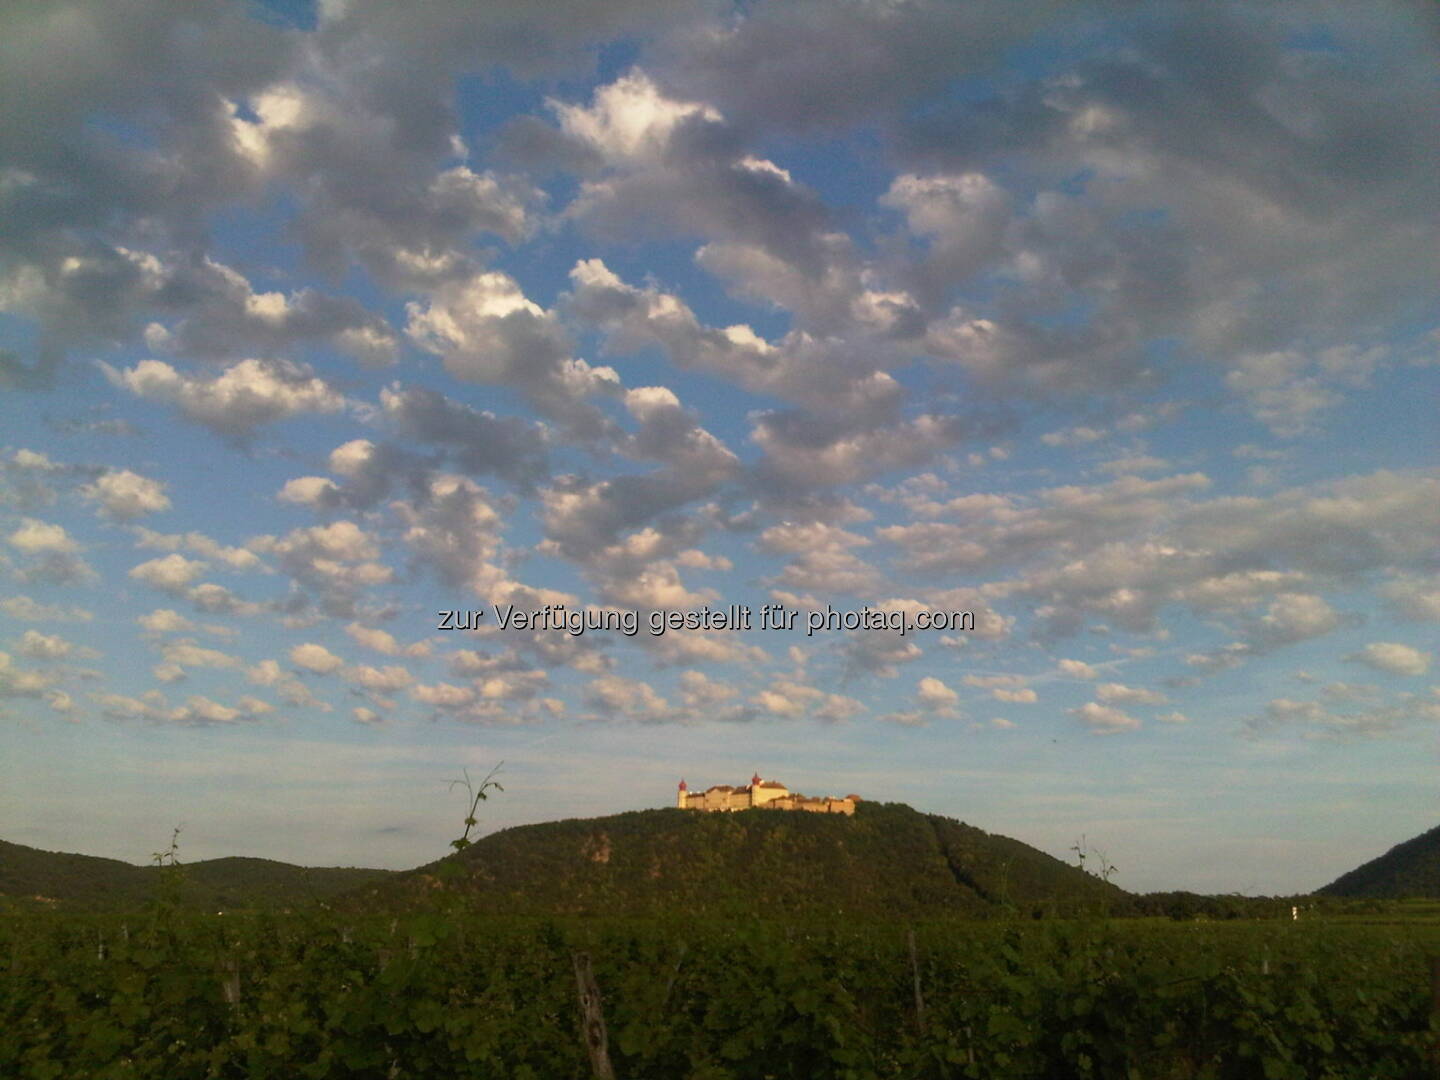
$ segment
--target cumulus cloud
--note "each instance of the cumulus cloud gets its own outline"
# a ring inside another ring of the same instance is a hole
[[[19,651],[22,656],[32,659],[51,661],[63,659],[69,655],[74,647],[72,643],[56,635],[46,635],[34,630],[27,630],[23,635],[20,642]]]
[[[289,658],[294,665],[318,674],[329,674],[344,666],[344,660],[332,653],[322,645],[315,643],[305,643],[291,648]]]
[[[188,559],[182,555],[175,553],[138,564],[129,571],[130,577],[161,591],[180,594],[206,570],[207,564],[202,561]]]
[[[186,551],[226,565],[232,570],[247,571],[262,569],[262,563],[256,554],[245,547],[224,545],[204,534],[194,531],[183,534],[162,534],[137,525],[134,529],[138,548],[173,552]]]
[[[1346,659],[1363,663],[1373,668],[1393,675],[1416,676],[1424,674],[1429,668],[1432,654],[1404,644],[1391,642],[1376,642],[1368,645],[1358,652],[1348,655]]]
[[[947,716],[958,716],[959,694],[941,680],[932,676],[925,676],[919,680],[916,690],[916,699],[924,709],[937,714]]]
[[[169,509],[171,502],[162,483],[126,469],[104,473],[92,484],[82,489],[82,495],[98,504],[103,515],[114,520],[127,520]]]
[[[438,286],[427,300],[409,303],[406,332],[419,347],[440,356],[449,372],[460,380],[509,386],[523,394],[540,412],[561,422],[579,437],[597,438],[610,428],[591,397],[613,395],[620,387],[618,375],[609,367],[594,367],[572,356],[569,336],[555,315],[527,298],[514,279],[499,271],[486,271]]]
[[[1086,724],[1092,734],[1104,735],[1136,730],[1141,726],[1140,720],[1111,705],[1107,705],[1092,701],[1068,711]]]
[[[752,696],[751,703],[761,714],[781,719],[793,719],[808,718],[828,722],[837,722],[850,719],[864,712],[864,704],[851,697],[825,691],[805,682],[781,678],[773,681]]]
[[[222,651],[201,646],[190,639],[179,639],[165,643],[160,649],[165,663],[179,669],[194,667],[229,669],[243,666],[238,658]]]
[[[590,681],[586,687],[585,698],[587,705],[602,717],[647,722],[658,722],[669,718],[671,709],[667,700],[645,681],[616,675],[604,675]]]
[[[343,395],[303,365],[284,360],[251,358],[238,361],[216,376],[184,374],[162,360],[141,360],[135,367],[121,371],[102,363],[102,369],[113,384],[141,398],[176,406],[183,416],[222,435],[241,439],[251,436],[257,427],[306,413],[336,413],[345,405]]]
[[[7,537],[8,544],[27,555],[71,554],[79,550],[79,544],[71,538],[62,526],[24,517],[20,526]]]
[[[389,665],[379,668],[368,665],[356,665],[343,670],[343,677],[352,684],[374,692],[392,692],[405,688],[413,683],[414,677],[406,668],[396,665]],[[292,651],[292,660],[296,659]]]
[[[325,614],[354,619],[365,590],[388,583],[395,577],[392,568],[380,561],[381,546],[373,535],[353,521],[342,519],[324,525],[296,528],[282,537],[264,536],[252,539],[249,545],[252,550],[273,556],[280,569],[316,598]]]
[[[525,485],[543,476],[548,469],[546,433],[542,427],[514,416],[504,417],[463,404],[433,390],[396,384],[381,391],[380,402],[383,417],[402,435],[449,451],[455,467],[468,474],[493,473]],[[362,456],[358,447],[352,453],[331,458],[332,469],[349,477],[360,473],[359,461],[371,462],[376,454],[373,446]]]
[[[44,604],[24,595],[17,595],[0,600],[0,612],[11,618],[22,621],[35,622],[53,621],[64,622],[88,622],[93,620],[93,613],[85,609],[72,606]]]
[[[421,641],[404,647],[388,632],[378,628],[366,627],[357,623],[352,623],[346,626],[346,632],[353,640],[366,647],[386,655],[393,656],[424,657],[430,654],[429,642]]]
[[[1114,682],[1099,684],[1095,689],[1096,696],[1100,702],[1111,705],[1165,705],[1168,700],[1165,695],[1153,690],[1128,686]]]

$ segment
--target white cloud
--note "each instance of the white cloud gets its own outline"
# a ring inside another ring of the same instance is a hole
[[[319,506],[326,505],[339,491],[338,486],[329,478],[306,476],[290,479],[275,496],[281,501],[302,505]]]
[[[126,469],[104,473],[92,484],[82,488],[82,495],[99,504],[102,515],[115,520],[129,520],[149,514],[169,510],[172,502],[165,493],[166,485]]]
[[[219,668],[237,668],[242,666],[240,659],[222,651],[200,646],[190,639],[179,639],[164,644],[161,648],[163,658],[166,663],[180,668],[196,667]]]
[[[1109,704],[1132,705],[1165,705],[1168,700],[1164,694],[1144,688],[1136,688],[1113,682],[1099,684],[1095,689],[1095,694],[1100,701]]]
[[[194,630],[195,626],[191,621],[172,609],[156,609],[145,615],[137,616],[135,622],[145,630],[152,633],[186,632]]]
[[[1092,701],[1069,711],[1087,724],[1093,734],[1111,734],[1139,729],[1141,725],[1140,721],[1117,708]]]
[[[10,545],[27,554],[61,553],[66,554],[78,551],[80,546],[70,537],[62,526],[24,517],[20,526],[7,538]]]
[[[959,694],[938,678],[927,676],[920,679],[917,685],[916,695],[921,704],[928,708],[938,711],[953,710],[958,704]]]
[[[129,571],[130,577],[165,592],[180,593],[200,576],[207,567],[205,562],[186,558],[177,553],[140,563]]]
[[[136,525],[133,530],[137,538],[137,546],[141,548],[177,552],[183,550],[223,563],[235,570],[248,571],[262,568],[261,562],[255,553],[244,547],[223,545],[207,535],[194,531],[183,534],[164,534]]]
[[[288,361],[250,358],[238,361],[216,376],[185,375],[163,361],[146,359],[124,372],[101,364],[110,381],[141,398],[175,405],[185,417],[230,437],[247,437],[259,426],[305,413],[335,413],[344,406],[344,396],[307,368]]]
[[[590,145],[610,160],[659,156],[675,127],[684,119],[695,117],[718,121],[721,117],[714,109],[699,103],[666,99],[643,71],[633,70],[612,83],[598,88],[590,108],[551,100],[550,105],[565,133]]]
[[[415,678],[406,668],[396,665],[389,665],[379,668],[368,665],[358,665],[345,668],[342,676],[350,683],[374,692],[392,692],[410,686]]]
[[[90,622],[93,618],[93,613],[85,609],[71,606],[43,604],[27,596],[17,595],[0,600],[0,612],[16,620],[32,622],[52,621],[67,622]]]
[[[1346,659],[1360,662],[1381,671],[1400,676],[1420,676],[1430,668],[1431,654],[1401,643],[1379,642],[1369,644],[1357,653],[1348,655]]]
[[[424,657],[430,654],[430,644],[424,640],[404,647],[389,633],[381,629],[366,627],[357,623],[349,623],[344,630],[354,640],[368,648],[386,655],[395,656]]]
[[[1015,689],[996,688],[991,691],[992,697],[1000,701],[1019,704],[1035,704],[1038,700],[1038,694],[1031,688]]]
[[[57,635],[45,635],[33,630],[27,630],[22,637],[19,649],[20,654],[28,658],[42,660],[56,660],[65,658],[73,650],[73,644]]]
[[[290,661],[297,666],[319,674],[328,674],[337,670],[345,664],[341,658],[332,653],[322,645],[315,643],[303,643],[292,648],[289,655]]]
[[[590,681],[586,688],[586,703],[603,716],[649,722],[662,721],[670,717],[670,705],[649,683],[642,680],[614,675],[602,675]]]

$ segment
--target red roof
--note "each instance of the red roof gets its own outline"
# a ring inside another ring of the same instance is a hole
[[[678,790],[683,791],[687,791],[688,789],[687,784],[684,778],[679,781]]]

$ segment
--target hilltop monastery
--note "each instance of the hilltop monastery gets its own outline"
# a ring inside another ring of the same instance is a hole
[[[858,795],[850,794],[842,798],[830,797],[810,797],[791,792],[781,783],[771,780],[764,780],[756,773],[748,786],[715,785],[702,792],[691,793],[684,778],[679,781],[676,806],[681,809],[717,812],[731,812],[751,809],[792,810],[853,815],[857,804],[861,801]]]

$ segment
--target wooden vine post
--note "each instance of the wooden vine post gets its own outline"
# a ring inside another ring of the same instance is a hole
[[[925,1007],[917,952],[915,932],[913,927],[908,929],[907,936],[910,963],[912,971],[915,1014],[917,1029],[922,1035],[925,1030]]]
[[[603,1014],[599,989],[594,977],[590,957],[587,952],[580,951],[573,954],[573,960],[583,1024],[583,1036],[594,1080],[615,1080],[615,1074],[608,1053],[608,1037]]]
[[[1431,1026],[1436,1032],[1431,1051],[1433,1075],[1440,1079],[1440,956],[1432,956],[1430,960],[1431,1014]]]

